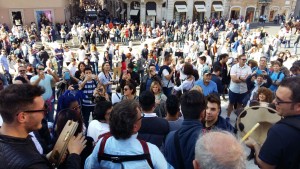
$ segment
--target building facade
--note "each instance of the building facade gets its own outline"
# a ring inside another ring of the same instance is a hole
[[[47,1],[43,0],[44,1],[38,0],[10,0],[12,1],[4,0],[0,0],[0,23],[5,23],[10,26],[14,24],[19,25],[19,24],[28,25],[32,22],[34,22],[38,24],[42,22],[47,23],[62,23],[69,20],[68,19],[70,15],[70,11],[69,8],[70,4],[69,0],[51,0]]]
[[[268,21],[273,21],[277,14],[286,16],[287,18],[294,11],[297,1],[297,0],[227,0],[139,0],[141,1],[133,0],[123,0],[123,6],[121,6],[122,10],[120,10],[121,15],[126,19],[130,19],[136,22],[149,22],[153,21],[158,22],[164,19],[171,21],[171,20],[182,21],[187,20],[194,21],[196,20],[201,21],[205,18],[217,18],[222,17],[226,18],[241,19],[249,20],[251,22],[257,22],[261,15],[266,15]]]

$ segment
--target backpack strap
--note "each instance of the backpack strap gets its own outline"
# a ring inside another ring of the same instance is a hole
[[[139,155],[113,155],[104,153],[104,150],[106,142],[109,137],[111,137],[111,135],[110,133],[106,133],[101,136],[103,136],[101,141],[98,153],[98,161],[100,164],[101,160],[110,161],[114,163],[120,163],[128,161],[132,161],[147,160],[147,162],[152,169],[154,169],[149,150],[149,148],[146,142],[142,140],[139,140],[140,144],[141,143],[143,150],[144,153]],[[100,135],[99,138],[101,137]]]
[[[119,95],[118,94],[117,92],[116,94],[119,99],[121,99]]]
[[[147,159],[146,159],[149,165],[152,169],[154,169],[153,162],[152,164],[151,156],[149,150],[149,148],[147,144],[144,140],[140,140],[139,138],[139,142],[141,143],[143,150],[144,154],[146,155]]]
[[[98,160],[100,163],[101,159],[100,160],[101,155],[105,154],[104,153],[104,150],[106,142],[109,137],[111,137],[111,135],[109,134],[105,135],[104,135],[101,141],[98,153]]]

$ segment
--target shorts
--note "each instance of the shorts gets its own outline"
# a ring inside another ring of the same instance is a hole
[[[247,93],[248,92],[244,93],[239,94],[241,93],[235,93],[230,90],[229,91],[229,102],[232,104],[238,103],[241,104],[243,103],[243,99],[246,97]]]

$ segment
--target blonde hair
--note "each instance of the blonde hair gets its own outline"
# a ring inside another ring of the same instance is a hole
[[[150,90],[153,94],[154,93],[153,90],[154,86],[157,85],[158,87],[158,92],[161,92],[161,84],[159,82],[155,81],[154,81],[151,83]]]
[[[203,90],[200,86],[196,85],[190,90],[195,90],[201,93],[203,93]]]
[[[97,49],[96,45],[92,44],[90,48],[91,52],[93,52],[97,51]]]

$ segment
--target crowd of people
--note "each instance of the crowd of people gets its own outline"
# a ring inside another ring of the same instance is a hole
[[[253,103],[274,104],[279,115],[289,120],[285,123],[276,123],[271,129],[264,144],[260,145],[250,137],[245,144],[255,151],[255,160],[260,168],[294,168],[298,165],[300,148],[297,143],[299,130],[292,120],[298,121],[300,116],[300,100],[297,94],[300,82],[300,63],[297,59],[297,48],[300,38],[300,30],[293,31],[289,25],[279,29],[277,35],[271,35],[262,28],[251,30],[249,22],[243,21],[237,24],[223,19],[213,19],[202,24],[187,22],[181,24],[163,21],[156,25],[126,23],[126,25],[115,25],[111,23],[104,25],[81,23],[72,25],[70,30],[64,25],[58,30],[51,26],[43,26],[38,30],[33,22],[30,27],[14,26],[10,29],[4,23],[0,29],[0,110],[1,117],[0,142],[0,160],[5,168],[52,168],[52,161],[48,157],[68,120],[78,121],[78,126],[67,147],[68,153],[58,168],[176,168],[180,169],[187,168],[241,169],[246,168],[245,151],[238,140],[237,129],[232,123],[232,113]],[[227,117],[221,117],[221,102],[228,102]],[[62,39],[62,43],[57,43],[58,35]],[[287,49],[294,48],[292,53]],[[291,66],[287,64],[295,60]],[[285,138],[291,138],[287,143]],[[140,43],[140,47],[133,44]]]

